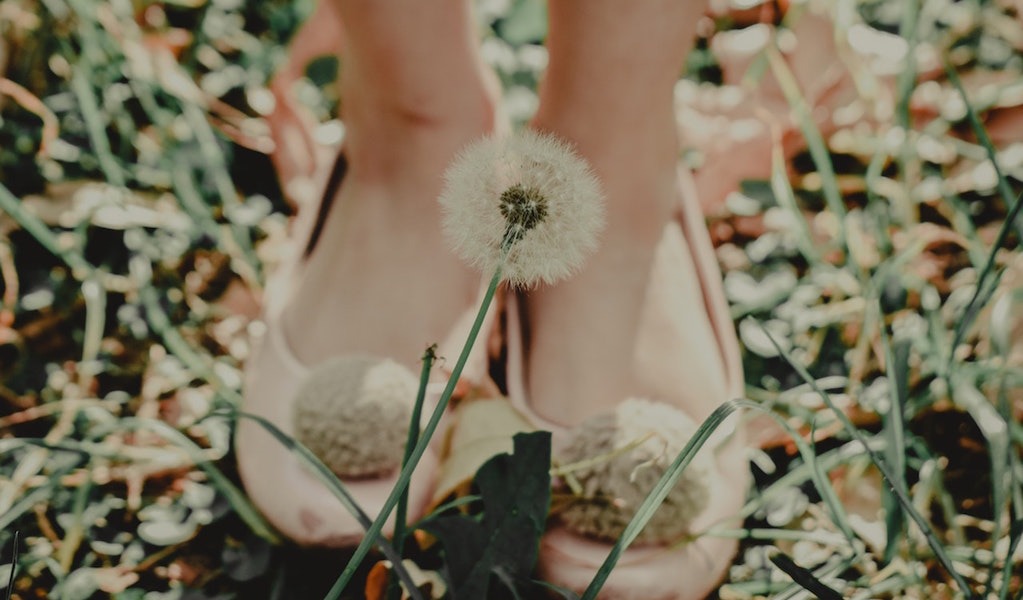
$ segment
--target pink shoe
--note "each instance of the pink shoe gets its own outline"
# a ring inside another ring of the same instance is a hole
[[[235,441],[239,472],[248,495],[270,522],[286,536],[303,545],[346,547],[356,545],[363,537],[364,529],[333,494],[308,471],[301,461],[253,420],[240,419]],[[292,350],[283,329],[281,315],[306,258],[314,247],[345,173],[346,163],[342,155],[331,173],[316,219],[297,217],[295,224],[295,239],[307,241],[304,245],[296,247],[274,275],[264,299],[265,332],[256,343],[256,348],[245,366],[244,400],[242,410],[266,418],[291,437],[295,434],[292,412],[296,392],[312,369],[299,361]],[[342,480],[347,489],[371,519],[375,518],[396,482],[400,468],[385,475]],[[408,516],[412,520],[423,514],[430,500],[439,461],[433,443],[416,466],[410,485]],[[470,313],[461,318],[440,348],[439,355],[449,357],[448,364],[454,363],[476,311],[471,307]],[[463,381],[476,380],[485,369],[486,356],[477,350],[463,371]],[[443,381],[429,385],[423,422],[436,404]],[[391,535],[394,519],[393,514],[383,533]],[[433,440],[441,440],[443,432],[439,430]],[[443,365],[435,363],[435,374]]]
[[[601,590],[600,599],[695,600],[703,598],[718,584],[738,548],[735,540],[703,536],[681,546],[632,545],[622,556]],[[675,220],[667,225],[656,254],[654,271],[665,272],[691,261],[701,282],[705,306],[727,378],[720,387],[721,397],[702,414],[690,414],[697,425],[724,401],[741,396],[743,383],[739,350],[712,247],[688,172],[680,172],[683,199]],[[727,430],[734,417],[712,435],[700,456],[713,452],[710,502],[688,529],[697,533],[736,514],[744,503],[750,475],[743,451],[745,437],[740,429]],[[582,536],[557,523],[551,526],[541,540],[538,571],[541,579],[580,593],[586,589],[611,550],[611,543]],[[570,426],[545,420],[532,409],[526,397],[525,361],[521,318],[515,293],[507,294],[507,383],[510,402],[538,428],[553,431],[555,457],[567,441]],[[664,316],[671,306],[672,288],[662,283],[672,278],[654,275],[651,279],[635,351],[640,362],[666,355],[662,348],[671,348],[670,341],[686,333],[671,326],[678,322]]]

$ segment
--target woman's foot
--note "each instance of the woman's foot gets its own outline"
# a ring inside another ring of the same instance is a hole
[[[396,361],[417,373],[426,347],[441,342],[476,300],[479,278],[451,255],[442,237],[437,197],[446,165],[464,144],[494,130],[497,95],[496,80],[483,66],[471,41],[471,16],[463,3],[454,1],[411,7],[404,2],[381,0],[372,2],[337,2],[338,13],[346,22],[361,23],[350,31],[341,80],[345,131],[344,152],[347,168],[334,197],[327,198],[322,223],[299,263],[291,266],[289,280],[279,277],[266,313],[267,334],[246,366],[244,410],[267,419],[288,435],[296,434],[295,410],[302,382],[308,380],[312,368],[333,356],[374,355]],[[363,528],[285,447],[247,419],[240,423],[236,442],[240,474],[253,501],[282,533],[302,544],[345,546],[359,542]],[[348,490],[371,518],[375,518],[394,485],[398,468],[386,472],[342,478]],[[426,505],[437,464],[432,452],[425,453],[410,483],[409,516],[415,518]],[[375,422],[367,422],[362,430],[376,436]]]
[[[449,0],[435,6],[410,8],[401,2],[338,2],[337,11],[344,21],[361,25],[346,30],[348,44],[341,75],[342,114],[346,127],[344,149],[349,168],[302,275],[283,314],[284,328],[300,361],[310,365],[332,355],[354,353],[387,356],[418,371],[418,362],[428,345],[442,342],[452,325],[476,298],[479,279],[450,252],[443,238],[437,199],[448,163],[465,144],[494,130],[500,90],[496,77],[483,64],[476,49],[472,15],[462,2]]]
[[[690,180],[672,164],[664,165],[635,151],[640,145],[602,146],[582,135],[561,134],[576,141],[578,151],[588,158],[602,180],[609,200],[608,224],[599,250],[575,277],[551,287],[524,292],[519,296],[525,317],[521,392],[530,412],[551,423],[570,428],[591,417],[612,412],[624,400],[637,397],[676,406],[698,424],[724,402],[741,394],[741,370],[737,343],[722,292],[720,276]],[[701,536],[672,546],[647,545],[628,550],[604,587],[605,598],[700,599],[719,581],[736,549],[734,540]],[[698,533],[735,514],[742,505],[749,476],[742,448],[742,434],[725,427],[700,452],[708,467],[706,508],[694,517],[688,531]],[[555,524],[541,541],[539,571],[543,579],[579,592],[587,586],[606,557],[610,545]],[[556,452],[568,437],[563,430],[555,439]],[[566,127],[545,126],[564,133]]]
[[[530,412],[551,423],[572,427],[593,416],[608,413],[630,397],[674,405],[698,423],[740,391],[741,377],[737,346],[712,249],[690,180],[678,173],[679,146],[672,95],[685,53],[691,47],[701,3],[651,2],[626,13],[611,1],[587,0],[584,11],[581,0],[551,0],[549,40],[550,61],[533,126],[568,140],[592,166],[603,184],[607,198],[607,224],[598,250],[575,277],[551,287],[527,291],[518,297],[525,318],[521,381],[513,376],[508,387],[519,383]],[[701,599],[717,583],[735,551],[735,541],[703,536],[669,546],[653,545],[627,550],[602,590],[602,598]],[[580,592],[590,583],[610,549],[609,542],[590,539],[555,523],[541,541],[539,572],[545,580]],[[697,533],[738,511],[750,476],[742,456],[741,435],[712,438],[700,453],[713,459],[708,507],[694,519],[688,531]]]
[[[315,245],[283,314],[284,331],[300,362],[311,365],[338,354],[362,353],[389,357],[417,371],[420,357],[430,344],[441,342],[461,314],[469,308],[477,294],[479,278],[452,255],[443,239],[436,197],[442,185],[441,175],[454,154],[467,142],[488,132],[489,126],[449,124],[425,126],[418,123],[402,123],[369,138],[370,148],[355,146],[364,142],[353,135],[346,144],[349,168]]]
[[[529,291],[524,296],[529,326],[528,396],[534,411],[548,420],[570,426],[596,414],[612,411],[624,398],[638,396],[676,404],[696,420],[702,420],[722,402],[736,394],[734,364],[728,364],[735,349],[734,340],[719,340],[709,313],[704,286],[718,286],[716,267],[709,282],[701,279],[688,245],[678,237],[676,218],[683,195],[676,164],[658,165],[643,158],[632,145],[588,150],[586,140],[578,144],[579,151],[590,160],[603,183],[609,198],[608,224],[599,249],[576,276],[557,285]],[[658,309],[657,302],[667,303],[671,310]],[[700,221],[686,228],[705,226]]]

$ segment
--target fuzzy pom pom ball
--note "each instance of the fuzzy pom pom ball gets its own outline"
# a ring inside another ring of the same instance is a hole
[[[628,399],[620,404],[615,411],[589,418],[574,429],[568,442],[557,457],[560,465],[594,461],[572,473],[582,487],[582,494],[560,515],[566,526],[577,533],[605,540],[618,539],[640,505],[696,431],[697,426],[687,414],[672,406],[640,399]],[[716,470],[709,454],[701,451],[684,471],[673,488],[636,539],[637,543],[657,544],[675,541],[690,531],[690,524],[710,503],[710,478]],[[619,450],[641,440],[646,440],[626,452]]]
[[[400,466],[418,388],[418,380],[409,369],[389,359],[368,356],[346,355],[329,359],[312,370],[297,392],[293,409],[293,421],[296,438],[319,458],[338,476],[351,478],[376,476],[390,472]]]

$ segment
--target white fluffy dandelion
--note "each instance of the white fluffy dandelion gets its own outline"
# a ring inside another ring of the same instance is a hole
[[[542,282],[550,284],[567,277],[579,269],[585,258],[597,247],[597,236],[604,224],[603,194],[599,183],[586,162],[576,154],[567,143],[551,135],[527,131],[507,138],[487,137],[467,147],[458,155],[445,174],[446,185],[439,199],[444,211],[444,230],[458,255],[485,273],[492,273],[501,263],[506,245],[509,249],[504,262],[503,278],[513,285],[527,286]]]
[[[588,419],[573,430],[569,442],[556,458],[563,465],[578,463],[613,454],[613,458],[598,461],[572,473],[582,486],[582,496],[577,498],[560,515],[566,526],[580,534],[610,540],[619,538],[641,504],[696,431],[697,426],[685,413],[670,405],[638,399],[628,399],[620,404],[615,411]],[[689,532],[690,523],[708,506],[714,465],[708,454],[700,453],[685,469],[675,485],[635,541],[642,543],[669,543]],[[645,438],[643,443],[623,453],[615,452]]]
[[[343,477],[367,477],[391,472],[400,466],[418,387],[417,379],[409,369],[391,360],[368,356],[346,355],[328,360],[313,369],[296,394],[292,417],[296,438],[319,458],[337,475]]]

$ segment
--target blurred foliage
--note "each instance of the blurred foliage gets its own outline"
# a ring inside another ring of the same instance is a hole
[[[13,596],[111,599],[314,598],[339,573],[342,556],[281,544],[237,488],[230,448],[231,423],[210,413],[236,400],[266,265],[274,263],[290,211],[269,162],[268,79],[286,57],[286,44],[312,7],[312,0],[110,0],[1,0],[0,10],[0,465],[0,561],[6,561],[15,529],[23,534]],[[756,490],[744,511],[743,548],[720,595],[732,598],[796,595],[793,563],[848,597],[951,597],[950,577],[887,489],[901,484],[933,527],[975,594],[1015,595],[1021,590],[1023,359],[1021,226],[1008,221],[1023,183],[1023,40],[1019,4],[1005,0],[842,0],[830,3],[792,2],[786,18],[769,3],[729,11],[710,22],[686,69],[698,90],[724,90],[729,67],[715,53],[714,36],[778,24],[743,74],[745,81],[783,80],[784,62],[770,62],[771,49],[791,42],[801,14],[824,11],[844,45],[841,64],[851,95],[828,108],[828,120],[799,119],[800,90],[780,89],[790,136],[774,171],[745,182],[710,221],[744,353],[748,394],[814,443],[815,459],[808,464],[782,431],[755,453]],[[523,124],[537,107],[536,85],[547,63],[543,3],[536,0],[479,0],[483,55],[504,84],[503,108],[515,124]],[[327,56],[307,66],[300,100],[320,122],[337,118],[335,82],[343,61]],[[803,366],[905,479],[887,483],[792,363]],[[839,511],[813,483],[819,468],[843,504]],[[413,556],[424,570],[442,568],[436,548]],[[945,71],[946,60],[961,79],[966,98]],[[841,524],[849,524],[857,539],[845,539]]]

